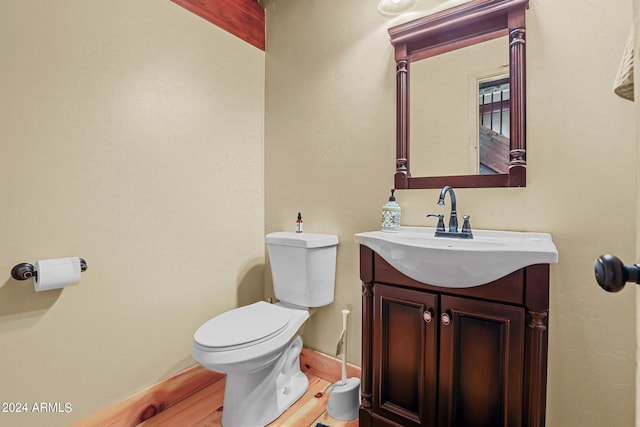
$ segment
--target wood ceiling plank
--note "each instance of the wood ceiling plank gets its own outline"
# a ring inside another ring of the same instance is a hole
[[[234,35],[256,47],[264,51],[265,49],[265,16],[264,9],[254,0],[171,0],[171,1]]]

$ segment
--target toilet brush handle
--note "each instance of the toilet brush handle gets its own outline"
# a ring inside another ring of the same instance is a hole
[[[347,310],[342,310],[343,322],[344,340],[343,344],[342,363],[342,367],[341,380],[343,384],[347,382],[347,345],[347,331],[348,317],[351,311]]]

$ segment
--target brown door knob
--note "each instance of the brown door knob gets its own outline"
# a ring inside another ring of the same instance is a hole
[[[595,276],[598,283],[605,291],[612,292],[617,292],[623,289],[627,281],[628,282],[640,283],[640,266],[636,265],[629,266],[625,266],[619,258],[612,255],[606,254],[599,257],[595,264]]]

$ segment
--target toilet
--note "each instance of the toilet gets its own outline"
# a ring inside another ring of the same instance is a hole
[[[303,343],[297,332],[310,315],[309,308],[332,304],[334,297],[336,261],[338,237],[334,235],[309,233],[275,232],[267,235],[266,240],[272,273],[274,291],[278,302],[274,304],[261,301],[225,312],[206,322],[195,332],[191,355],[196,362],[208,369],[227,374],[226,380],[222,421],[224,427],[241,427],[264,426],[272,422],[304,394],[308,388],[308,379],[300,369],[299,357]]]

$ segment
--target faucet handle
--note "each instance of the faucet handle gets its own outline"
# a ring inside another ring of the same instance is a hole
[[[470,224],[470,216],[468,215],[463,215],[463,220],[462,233],[466,233],[471,234],[472,232]]]
[[[445,231],[444,219],[444,215],[442,214],[429,214],[425,216],[428,217],[437,217],[438,219],[437,227],[436,230],[439,231]]]

